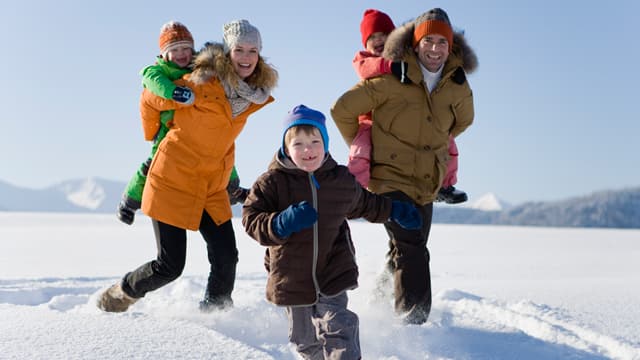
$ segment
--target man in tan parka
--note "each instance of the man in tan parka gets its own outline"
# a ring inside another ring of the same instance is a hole
[[[472,92],[465,75],[477,68],[477,59],[461,33],[454,33],[446,11],[435,7],[416,19],[394,30],[389,36],[382,56],[390,60],[404,62],[405,75],[411,84],[403,84],[394,75],[386,75],[362,81],[342,95],[331,109],[332,116],[347,145],[351,143],[358,130],[358,115],[372,111],[372,150],[369,190],[399,200],[412,201],[423,216],[423,228],[417,231],[405,230],[390,221],[384,225],[390,238],[388,268],[393,273],[396,310],[407,324],[421,324],[427,321],[431,306],[431,286],[427,242],[431,224],[434,201],[446,172],[449,136],[458,136],[472,123],[474,114]]]

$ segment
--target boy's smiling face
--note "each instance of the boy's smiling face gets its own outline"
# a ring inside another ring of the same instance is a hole
[[[305,131],[296,127],[287,130],[292,133],[287,136],[285,140],[285,152],[299,169],[309,172],[313,172],[321,166],[325,156],[324,145],[321,133],[315,126],[311,132]]]
[[[192,59],[193,55],[193,49],[189,46],[178,46],[171,49],[167,51],[165,60],[170,61],[182,68],[187,67],[190,63]]]

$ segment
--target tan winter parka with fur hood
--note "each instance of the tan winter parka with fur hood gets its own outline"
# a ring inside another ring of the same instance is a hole
[[[466,73],[472,72],[477,66],[476,56],[461,34],[454,34],[453,48],[444,66],[441,79],[432,93],[428,92],[417,57],[411,46],[414,26],[412,21],[394,30],[388,37],[383,56],[391,60],[405,60],[408,64],[407,76],[413,84],[402,84],[394,75],[387,75],[362,81],[339,98],[331,109],[332,116],[346,143],[350,145],[358,130],[358,115],[372,111],[372,154],[370,168],[371,176],[368,189],[376,193],[402,191],[421,206],[434,201],[446,172],[446,165],[449,158],[448,151],[449,135],[456,136],[463,132],[473,121],[474,113],[472,92],[466,78]]]
[[[160,144],[149,169],[142,199],[142,211],[153,219],[184,229],[198,230],[204,209],[218,225],[231,219],[232,213],[226,188],[234,164],[235,150],[234,142],[246,123],[248,116],[274,100],[271,95],[264,104],[251,103],[247,109],[236,117],[232,117],[232,110],[221,81],[236,85],[238,78],[228,57],[224,53],[222,44],[208,43],[194,59],[194,71],[174,83],[189,87],[196,94],[193,106],[177,106],[175,102],[163,99],[145,91],[141,101],[141,112],[143,124],[157,121],[157,111],[176,109],[169,132]],[[270,91],[276,86],[277,72],[260,58],[254,74],[245,80],[249,84]]]

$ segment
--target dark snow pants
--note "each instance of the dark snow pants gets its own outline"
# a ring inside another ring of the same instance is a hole
[[[122,284],[124,292],[134,298],[142,298],[147,292],[155,290],[178,278],[182,273],[185,265],[187,245],[187,235],[186,230],[158,221],[152,220],[157,246],[157,258],[141,266],[125,275]],[[230,220],[217,226],[205,210],[202,217],[199,230],[207,245],[208,258],[210,265],[210,271],[205,295],[205,299],[216,300],[230,300],[234,286],[238,256],[234,231]]]
[[[423,225],[420,230],[408,230],[404,229],[394,222],[384,222],[389,238],[388,267],[393,275],[395,306],[396,312],[402,315],[406,323],[419,324],[426,322],[431,308],[432,301],[430,271],[429,265],[430,257],[427,245],[432,219],[433,207],[432,203],[422,206],[418,206],[403,192],[398,191],[382,194],[396,200],[406,201],[414,204],[422,216]]]

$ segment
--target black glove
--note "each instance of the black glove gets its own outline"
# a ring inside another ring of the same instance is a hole
[[[395,61],[391,63],[391,71],[394,76],[399,79],[401,83],[406,84],[411,84],[412,82],[407,76],[408,67],[408,63],[403,61]]]
[[[244,203],[249,193],[249,189],[238,187],[233,192],[229,192],[229,196],[231,205],[234,205],[239,203],[242,204]]]
[[[407,202],[399,201],[394,200],[392,203],[391,220],[399,224],[403,228],[409,230],[417,230],[421,228],[422,224],[422,218],[420,214],[416,208],[411,204]]]
[[[280,238],[285,238],[294,233],[309,227],[313,225],[317,220],[317,213],[313,206],[306,201],[299,202],[301,203],[291,205],[274,217],[272,223],[273,230]]]
[[[191,89],[190,89],[186,87],[177,86],[173,92],[172,97],[173,100],[177,102],[189,105],[194,103],[195,97],[195,96]]]
[[[236,177],[235,179],[231,179],[228,184],[227,189],[231,205],[234,205],[238,203],[244,203],[249,193],[249,189],[243,188],[239,186],[240,180]]]
[[[119,220],[126,224],[131,225],[134,221],[136,210],[140,209],[140,202],[132,199],[125,195],[122,199],[118,205],[116,214]]]

